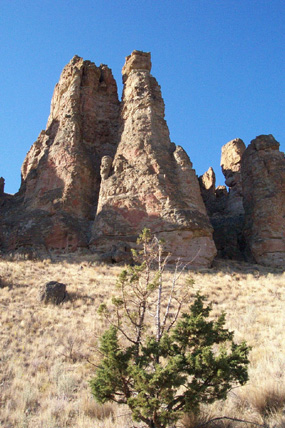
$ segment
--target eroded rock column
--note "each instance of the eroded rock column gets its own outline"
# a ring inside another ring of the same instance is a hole
[[[75,56],[65,67],[55,88],[51,103],[51,109],[47,124],[46,130],[42,131],[28,153],[22,166],[22,184],[19,194],[23,200],[17,213],[18,219],[9,238],[9,248],[17,248],[27,246],[69,251],[88,246],[90,226],[96,212],[100,186],[100,168],[101,158],[105,155],[115,156],[118,127],[119,104],[116,83],[109,68],[104,65],[97,66],[91,62]]]
[[[214,231],[213,237],[217,248],[219,257],[231,259],[244,260],[245,256],[245,245],[243,233],[244,221],[244,216],[241,175],[241,161],[245,146],[242,140],[237,138],[229,142],[222,147],[221,160],[221,165],[222,171],[225,177],[225,184],[229,187],[229,191],[225,186],[221,186],[215,189],[215,176],[211,167],[204,175],[199,178],[200,182],[201,191]]]
[[[143,228],[147,227],[160,236],[165,238],[167,250],[171,252],[173,259],[179,257],[196,265],[210,265],[216,252],[212,237],[212,231],[200,193],[198,181],[189,158],[183,149],[170,141],[168,128],[164,118],[164,104],[159,86],[150,72],[151,67],[150,54],[135,50],[126,60],[123,72],[124,89],[121,110],[120,142],[112,165],[106,177],[106,160],[102,166],[103,173],[97,212],[91,242],[93,249],[107,252],[123,246],[124,243],[135,242],[136,238]]]
[[[242,160],[242,183],[244,199],[245,219],[245,229],[244,231],[249,250],[257,263],[272,266],[285,267],[285,163],[284,154],[279,151],[279,144],[272,135],[261,135],[252,141],[244,153]]]

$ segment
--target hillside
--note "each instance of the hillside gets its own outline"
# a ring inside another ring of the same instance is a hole
[[[52,260],[0,260],[0,276],[1,280],[0,297],[0,339],[1,359],[0,382],[0,425],[4,428],[62,428],[66,427],[81,428],[133,428],[128,409],[109,404],[100,407],[91,397],[88,381],[94,373],[94,365],[99,357],[96,353],[97,341],[107,325],[97,315],[98,306],[103,301],[110,299],[115,286],[116,277],[123,267],[103,265],[93,262],[91,256],[73,258],[69,257]],[[205,419],[223,416],[250,421],[268,427],[285,427],[285,274],[280,271],[246,263],[216,261],[214,268],[184,273],[194,278],[193,295],[198,290],[207,295],[209,301],[213,302],[213,316],[227,311],[227,327],[235,331],[235,341],[246,340],[252,348],[250,356],[250,379],[247,385],[231,390],[227,402],[217,403],[203,410]],[[66,283],[69,298],[59,306],[45,305],[38,300],[39,286],[51,279]],[[227,427],[254,426],[228,420],[221,420],[206,425],[210,427]],[[180,427],[192,428],[200,423],[189,416],[179,423]],[[171,279],[171,269],[166,273],[166,278]]]

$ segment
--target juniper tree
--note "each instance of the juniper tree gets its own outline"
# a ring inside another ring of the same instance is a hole
[[[152,237],[149,230],[145,228],[138,240],[138,244],[143,246],[141,251],[132,250],[136,265],[124,269],[118,278],[117,285],[121,295],[112,298],[112,309],[102,304],[99,309],[109,322],[110,326],[101,337],[99,349],[102,357],[94,378],[90,382],[93,395],[99,403],[114,401],[120,404],[128,404],[134,420],[142,421],[152,428],[164,428],[175,422],[185,412],[197,413],[201,403],[210,403],[218,399],[225,399],[228,392],[234,384],[243,384],[247,381],[248,349],[246,343],[236,344],[233,339],[233,333],[225,328],[225,316],[224,312],[216,321],[209,319],[211,305],[205,303],[205,297],[198,293],[188,311],[181,314],[183,303],[189,300],[193,280],[189,280],[180,287],[179,280],[185,267],[176,262],[170,286],[164,283],[164,275],[169,256],[163,254],[163,244],[156,237]]]

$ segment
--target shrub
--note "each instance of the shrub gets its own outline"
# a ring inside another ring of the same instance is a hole
[[[211,305],[206,305],[204,296],[197,294],[188,312],[180,314],[183,302],[190,296],[189,287],[191,280],[182,287],[178,287],[178,280],[183,269],[178,261],[174,270],[171,287],[166,287],[162,277],[169,257],[163,255],[163,245],[156,237],[152,238],[149,230],[145,228],[138,241],[143,247],[139,252],[133,250],[133,256],[137,264],[122,271],[118,279],[119,296],[112,298],[113,310],[108,309],[105,304],[101,304],[100,311],[110,321],[110,326],[101,337],[99,350],[102,357],[95,376],[90,382],[92,393],[99,404],[111,401],[128,405],[135,420],[142,421],[152,428],[164,428],[178,420],[184,412],[198,413],[200,403],[210,403],[218,399],[225,399],[228,392],[235,383],[244,384],[247,380],[248,353],[249,349],[245,343],[239,345],[233,342],[233,333],[224,328],[225,320],[224,312],[215,322],[209,319]]]

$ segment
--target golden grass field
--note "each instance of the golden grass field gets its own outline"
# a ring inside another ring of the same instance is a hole
[[[93,262],[91,257],[42,261],[16,261],[0,259],[0,275],[1,281],[0,296],[0,427],[5,428],[127,428],[142,426],[132,421],[127,407],[118,406],[112,403],[102,406],[96,403],[91,395],[88,383],[96,368],[91,364],[97,362],[96,349],[98,339],[108,325],[98,317],[97,310],[101,302],[109,299],[114,290],[117,276],[123,267],[102,265]],[[235,341],[245,340],[252,348],[250,355],[249,382],[245,386],[233,389],[225,402],[217,402],[203,409],[199,420],[187,415],[178,423],[176,427],[194,428],[213,418],[226,417],[251,421],[250,425],[228,419],[223,419],[208,423],[206,427],[255,427],[253,423],[272,428],[285,428],[285,273],[255,265],[243,263],[219,261],[212,269],[185,273],[194,279],[193,296],[198,289],[213,303],[213,317],[225,310],[227,314],[227,327],[235,332]],[[65,282],[70,298],[59,306],[45,305],[38,300],[39,285],[52,280]],[[164,280],[171,279],[171,270]]]

